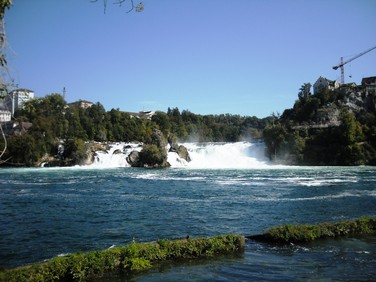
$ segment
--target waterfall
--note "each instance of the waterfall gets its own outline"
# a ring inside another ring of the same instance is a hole
[[[264,143],[241,142],[231,143],[214,143],[186,143],[182,144],[187,148],[191,161],[189,162],[178,157],[177,153],[171,152],[168,153],[168,160],[172,168],[180,168],[219,169],[224,168],[228,169],[251,168],[260,168],[269,166],[268,161],[264,155]],[[115,143],[109,145],[108,151],[96,151],[95,158],[92,167],[105,168],[126,167],[130,167],[126,159],[129,154],[134,150],[141,151],[143,147],[139,144],[133,143]]]
[[[175,153],[169,153],[168,160],[172,167],[201,168],[206,169],[214,168],[216,169],[223,168],[257,168],[269,166],[266,158],[264,155],[264,143],[237,142],[235,143],[187,143],[183,144],[188,150],[191,161],[189,162],[179,159]]]
[[[94,160],[92,167],[103,168],[130,167],[130,166],[126,160],[127,156],[134,150],[141,151],[142,147],[140,144],[134,143],[126,143],[120,142],[122,143],[117,143],[109,144],[109,150],[105,151],[98,151],[95,153]]]

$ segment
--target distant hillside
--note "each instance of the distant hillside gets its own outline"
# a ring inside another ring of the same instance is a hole
[[[1,165],[38,166],[44,161],[58,165],[72,165],[84,163],[90,158],[92,151],[99,149],[90,141],[105,142],[141,142],[145,144],[155,144],[154,132],[159,131],[170,144],[187,141],[212,142],[234,142],[246,139],[251,140],[263,139],[266,146],[266,155],[272,160],[278,163],[301,165],[376,165],[376,77],[364,79],[363,85],[348,84],[340,87],[332,82],[320,77],[314,88],[315,94],[310,93],[311,83],[302,84],[293,108],[285,110],[281,116],[272,116],[262,119],[255,117],[225,114],[217,115],[198,115],[186,110],[181,111],[177,108],[168,108],[167,112],[153,112],[131,113],[113,109],[107,112],[101,104],[84,101],[68,104],[60,94],[54,94],[25,102],[22,108],[15,112],[16,119],[2,124],[6,139],[0,141],[0,148],[6,148],[0,161]]]
[[[156,142],[153,133],[159,130],[171,145],[178,141],[210,141],[233,142],[245,139],[260,139],[264,128],[270,122],[270,118],[259,119],[255,117],[248,117],[227,114],[217,115],[198,115],[186,110],[180,112],[178,108],[169,109],[165,112],[152,112],[131,113],[113,109],[107,112],[100,103],[92,103],[84,100],[68,104],[60,94],[52,94],[42,98],[32,99],[24,103],[23,107],[14,112],[16,119],[2,124],[6,137],[6,143],[0,139],[0,148],[6,148],[0,163],[4,165],[25,166],[38,166],[43,163],[65,166],[66,165],[84,164],[91,156],[93,150],[98,150],[97,146],[92,145],[92,141],[103,143],[110,142],[141,142],[145,144],[152,144]]]
[[[298,99],[292,108],[285,110],[281,116],[276,118],[273,124],[266,127],[264,131],[264,140],[267,147],[267,156],[276,162],[300,165],[376,165],[376,92],[373,87],[366,86],[346,85],[334,89],[322,88],[314,94],[310,93],[311,84],[307,83],[300,88]]]

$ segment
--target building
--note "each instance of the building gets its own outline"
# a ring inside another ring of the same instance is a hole
[[[361,83],[363,87],[364,87],[367,92],[375,91],[376,93],[376,76],[372,76],[374,77],[367,77],[362,79]]]
[[[154,115],[155,115],[155,111],[142,111],[137,113],[133,112],[124,112],[130,115],[130,117],[135,117],[140,119],[144,118],[150,120],[151,120]]]
[[[79,100],[79,101],[67,104],[69,105],[67,106],[77,106],[81,108],[85,109],[89,108],[94,105],[94,103],[89,101],[83,100]]]
[[[154,115],[155,115],[155,111],[141,111],[140,113],[139,111],[139,116],[142,117],[147,118],[145,119],[151,120]]]
[[[333,81],[326,78],[320,76],[314,84],[313,86],[314,94],[316,94],[323,90],[324,89],[333,90],[339,88],[340,84],[336,81]]]
[[[7,110],[3,109],[0,108],[0,123],[11,121],[11,112]]]
[[[34,92],[30,90],[26,89],[16,89],[18,90],[14,90],[4,98],[4,104],[6,109],[10,111],[13,116],[15,112],[18,109],[22,108],[23,104],[28,101],[32,99],[34,99]]]
[[[0,123],[3,123],[11,121],[11,112],[4,107],[6,106],[2,103],[0,103]]]

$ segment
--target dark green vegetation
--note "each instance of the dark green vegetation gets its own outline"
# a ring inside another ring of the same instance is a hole
[[[376,233],[376,218],[361,218],[353,221],[347,221],[335,223],[325,223],[317,225],[287,225],[271,228],[261,235],[250,236],[248,238],[273,243],[287,243],[310,242],[318,239],[333,238],[346,236],[375,235]]]
[[[279,117],[275,117],[274,123],[267,126],[264,131],[264,140],[267,147],[267,154],[271,160],[283,163],[302,165],[376,165],[376,92],[366,91],[360,87],[344,87],[333,90],[323,89],[320,93],[313,94],[309,92],[310,84],[303,84],[298,95],[299,99],[295,103],[292,109],[288,109]]]
[[[23,109],[15,113],[16,121],[32,123],[32,127],[26,132],[21,135],[8,135],[8,148],[2,159],[10,159],[7,164],[26,166],[38,165],[47,156],[53,156],[57,157],[59,144],[63,144],[65,148],[63,155],[58,156],[63,165],[70,165],[79,163],[86,155],[87,148],[85,141],[112,142],[122,141],[127,142],[136,141],[151,145],[159,145],[154,135],[155,129],[160,130],[166,139],[172,140],[187,141],[193,136],[199,141],[221,141],[228,142],[237,141],[243,138],[260,138],[264,127],[268,124],[268,119],[259,119],[255,117],[243,117],[236,115],[196,115],[186,110],[181,113],[178,108],[168,109],[167,113],[157,112],[150,120],[145,116],[137,117],[129,113],[123,112],[117,109],[106,111],[99,102],[87,108],[80,107],[80,103],[68,104],[60,94],[52,94],[42,98],[37,98],[26,103]],[[153,155],[143,157],[157,162],[165,153],[156,151],[154,147],[147,147]]]
[[[163,261],[182,260],[197,258],[213,257],[220,254],[226,254],[242,252],[244,248],[244,238],[239,235],[224,235],[211,238],[191,239],[170,241],[162,240],[152,243],[136,243],[134,242],[127,246],[86,253],[77,253],[62,257],[56,257],[46,262],[17,268],[0,272],[0,281],[13,281],[17,282],[24,281],[83,281],[101,276],[107,272],[121,271],[128,272],[140,271],[148,269]]]
[[[300,89],[297,100],[292,108],[284,111],[282,115],[275,115],[262,119],[225,114],[219,115],[196,115],[187,110],[180,112],[178,108],[169,109],[165,112],[157,112],[150,118],[145,115],[137,115],[113,109],[107,112],[99,102],[87,108],[83,108],[79,102],[68,105],[61,95],[53,94],[27,102],[22,110],[16,112],[15,117],[22,126],[23,122],[31,123],[32,127],[21,134],[8,134],[8,147],[2,159],[10,160],[4,165],[38,166],[40,163],[55,157],[59,165],[68,165],[81,164],[88,156],[88,141],[107,142],[141,142],[146,144],[144,153],[140,154],[140,164],[155,167],[167,167],[166,155],[161,140],[167,140],[170,144],[188,141],[211,142],[234,142],[242,140],[264,140],[266,147],[266,155],[272,160],[279,163],[299,165],[376,165],[376,92],[367,91],[360,86],[346,86],[333,90],[323,89],[317,94],[310,94],[310,84],[306,83]],[[58,145],[63,145],[65,149],[63,153],[58,154]],[[0,147],[4,147],[4,141],[0,141]]]

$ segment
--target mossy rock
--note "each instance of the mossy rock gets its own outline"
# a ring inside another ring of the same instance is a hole
[[[14,282],[31,281],[85,281],[89,279],[94,279],[112,271],[138,272],[148,269],[159,263],[174,260],[181,260],[208,257],[214,257],[220,254],[227,254],[241,252],[244,250],[244,237],[239,235],[223,235],[218,237],[169,241],[165,240],[149,243],[139,243],[133,242],[127,246],[85,253],[77,253],[62,257],[57,257],[45,262],[27,266],[20,267],[8,270],[4,269],[0,269],[0,281]]]
[[[309,242],[320,239],[331,238],[336,238],[346,236],[350,236],[371,235],[376,234],[376,218],[362,218],[352,221],[346,221],[334,223],[325,223],[317,225],[285,225],[269,229],[264,234],[251,236],[247,237],[251,239],[273,243],[288,243]]]

